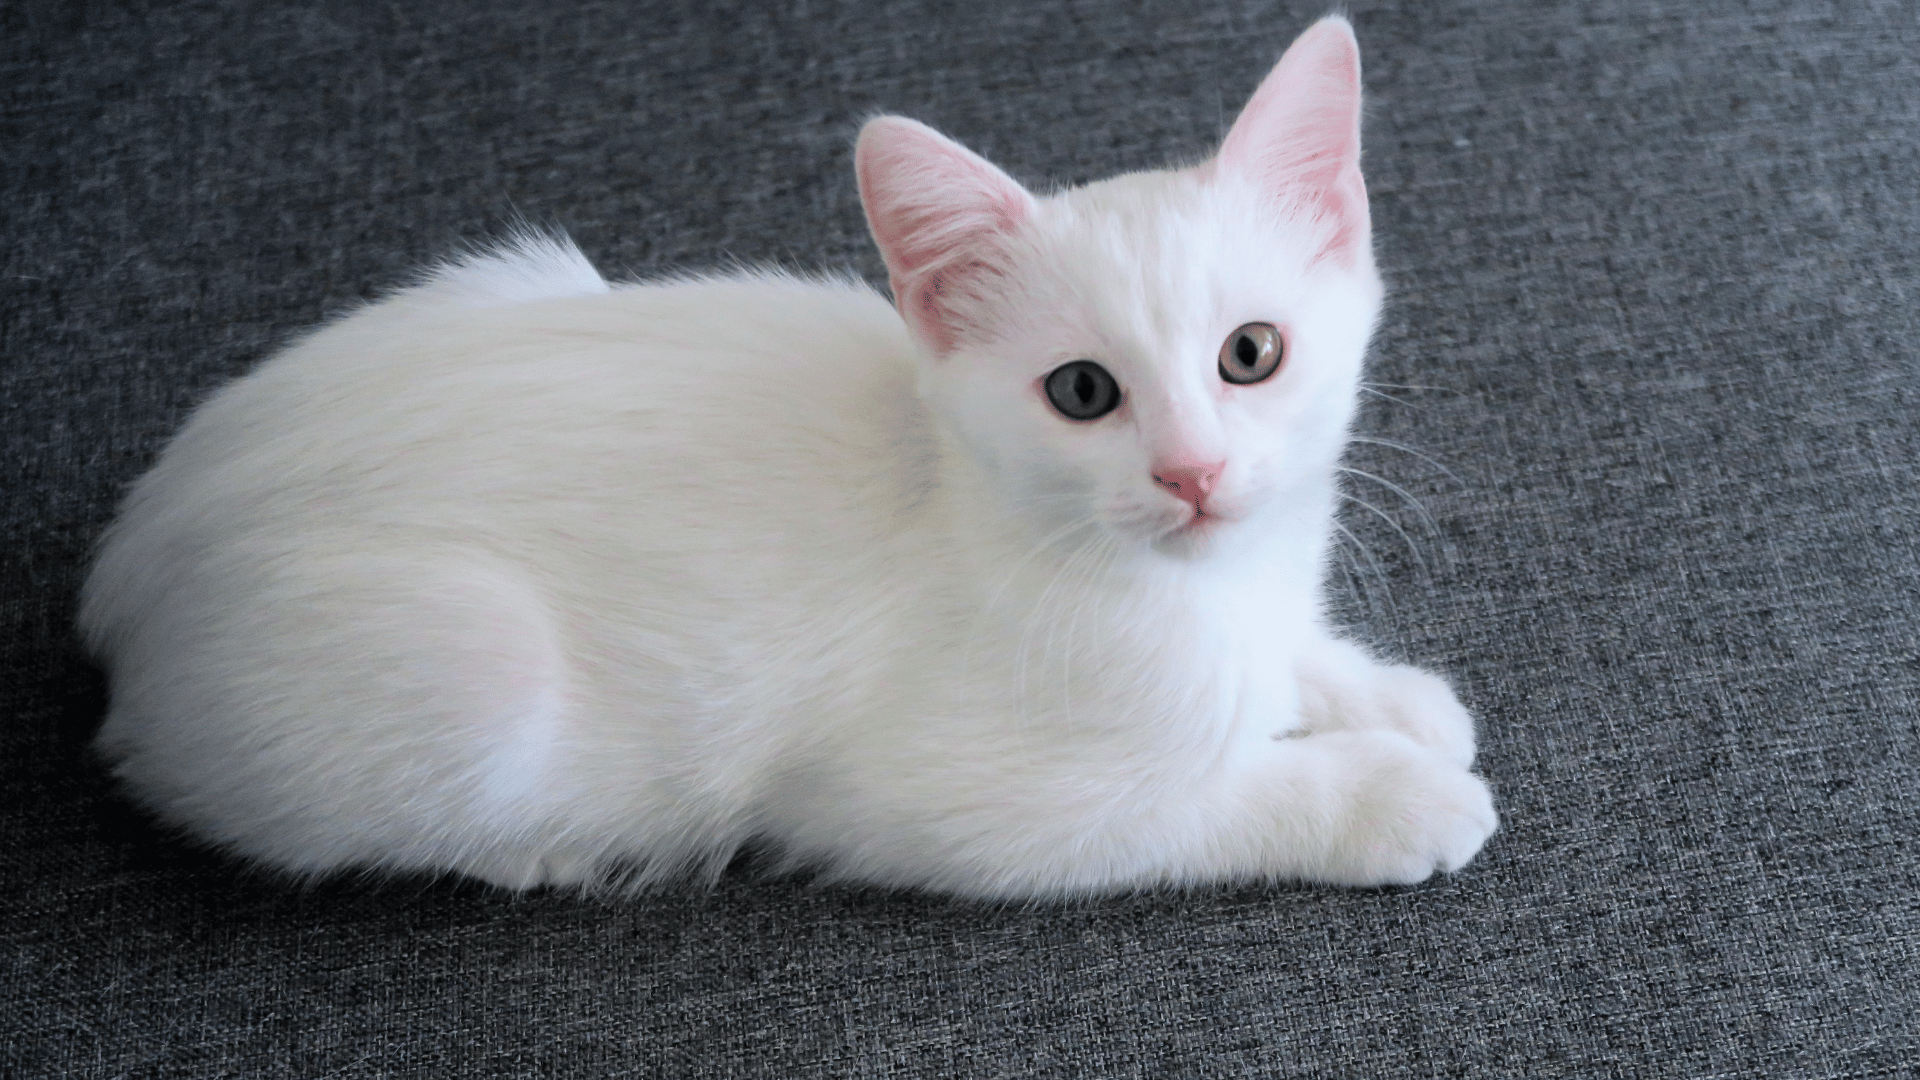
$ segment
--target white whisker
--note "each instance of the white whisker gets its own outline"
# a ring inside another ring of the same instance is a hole
[[[1432,466],[1463,487],[1467,486],[1459,476],[1439,461],[1421,452],[1399,443],[1377,437],[1357,435],[1350,437],[1350,442],[1381,446],[1406,453]]]
[[[1366,385],[1359,386],[1361,392],[1369,394],[1393,403],[1416,409],[1424,409],[1423,405],[1403,399]]]
[[[1421,502],[1400,486],[1379,476],[1360,470],[1344,466],[1340,466],[1339,471],[1375,482],[1388,489],[1401,497],[1414,508],[1430,528],[1437,528],[1437,523]]]
[[[1372,504],[1353,496],[1342,493],[1340,497],[1345,501],[1359,505],[1377,516],[1399,535],[1407,546],[1409,553],[1423,572],[1427,569],[1423,558],[1411,538],[1393,517]]]
[[[963,671],[971,672],[975,665],[988,620],[999,607],[1007,589],[1034,560],[1045,551],[1083,529],[1098,526],[1099,514],[1090,512],[1074,519],[1041,539],[1010,567],[974,614],[968,635]],[[1025,739],[1026,716],[1024,672],[1025,655],[1023,647],[1014,684],[1021,721],[1015,732],[1023,758],[1031,762]]]
[[[1388,609],[1398,611],[1391,597],[1390,581],[1383,566],[1366,545],[1350,530],[1341,522],[1334,520],[1331,525],[1364,556],[1375,577],[1382,585]],[[1372,607],[1372,590],[1365,590],[1362,595]]]
[[[1369,380],[1362,383],[1363,386],[1418,391],[1454,393],[1459,393],[1455,388],[1415,384],[1393,384]]]
[[[1039,660],[1043,668],[1052,654],[1054,634],[1058,628],[1055,622],[1046,618],[1053,610],[1051,601],[1054,595],[1100,538],[1096,531],[1093,540],[1076,547],[1056,566],[1024,617],[1017,649],[1015,680],[1022,730],[1030,726],[1034,716],[1031,698],[1032,684],[1030,678],[1033,639],[1037,627],[1044,619],[1047,623],[1047,639]]]

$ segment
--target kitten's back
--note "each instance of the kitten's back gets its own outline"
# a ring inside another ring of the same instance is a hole
[[[670,820],[718,785],[750,782],[782,748],[764,739],[726,742],[796,690],[792,670],[776,665],[764,680],[721,677],[863,598],[883,538],[896,538],[920,488],[910,447],[924,436],[902,330],[888,303],[863,285],[768,275],[595,289],[570,245],[518,245],[441,270],[428,283],[327,326],[206,403],[131,494],[87,584],[79,623],[113,673],[116,693],[99,743],[134,790],[206,836],[285,867],[318,871],[351,863],[462,868],[508,885],[566,878],[551,865],[569,821]],[[705,812],[684,840],[688,859],[730,843],[726,813]],[[581,868],[619,838],[574,836]],[[696,730],[717,699],[734,706],[713,732]],[[668,745],[712,738],[720,747],[695,754]],[[620,774],[594,779],[594,758],[620,762]],[[795,552],[820,573],[796,575]]]

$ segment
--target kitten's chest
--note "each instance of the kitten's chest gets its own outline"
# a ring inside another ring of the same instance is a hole
[[[1135,739],[1143,730],[1174,739],[1250,726],[1279,733],[1293,727],[1299,701],[1292,662],[1311,625],[1311,608],[1289,598],[1243,589],[1237,594],[1203,589],[1145,590],[1112,583],[1074,585],[1057,580],[1014,597],[984,597],[975,611],[957,611],[951,637],[957,644],[943,668],[944,693],[956,714],[1003,717],[1017,726],[1093,738],[1107,732]]]

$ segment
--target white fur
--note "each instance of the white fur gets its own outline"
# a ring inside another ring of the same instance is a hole
[[[320,330],[207,402],[132,492],[86,587],[81,624],[112,673],[112,707],[98,744],[139,799],[205,838],[289,871],[450,869],[516,888],[714,872],[750,837],[836,876],[991,897],[1036,897],[1226,879],[1299,878],[1361,885],[1416,881],[1467,862],[1496,824],[1487,790],[1471,773],[1472,723],[1439,678],[1377,663],[1322,628],[1317,599],[1340,453],[1380,292],[1369,257],[1322,259],[1331,226],[1246,178],[1202,170],[1132,175],[1037,200],[1005,241],[993,285],[946,297],[970,307],[950,355],[915,342],[886,301],[861,284],[765,274],[609,288],[567,242],[524,237]],[[1036,388],[1047,370],[1081,356],[1099,358],[1128,390],[1122,410],[1096,423],[1064,421]],[[1211,530],[1182,530],[1189,507],[1153,483],[1152,464],[1172,444],[1225,459]],[[1287,366],[1266,384],[1227,388],[1214,369],[1224,335],[1253,319],[1289,327]]]

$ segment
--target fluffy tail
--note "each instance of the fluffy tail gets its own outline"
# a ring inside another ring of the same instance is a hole
[[[496,245],[454,258],[428,272],[415,294],[460,307],[485,308],[518,303],[604,293],[611,288],[567,235],[521,228]]]

